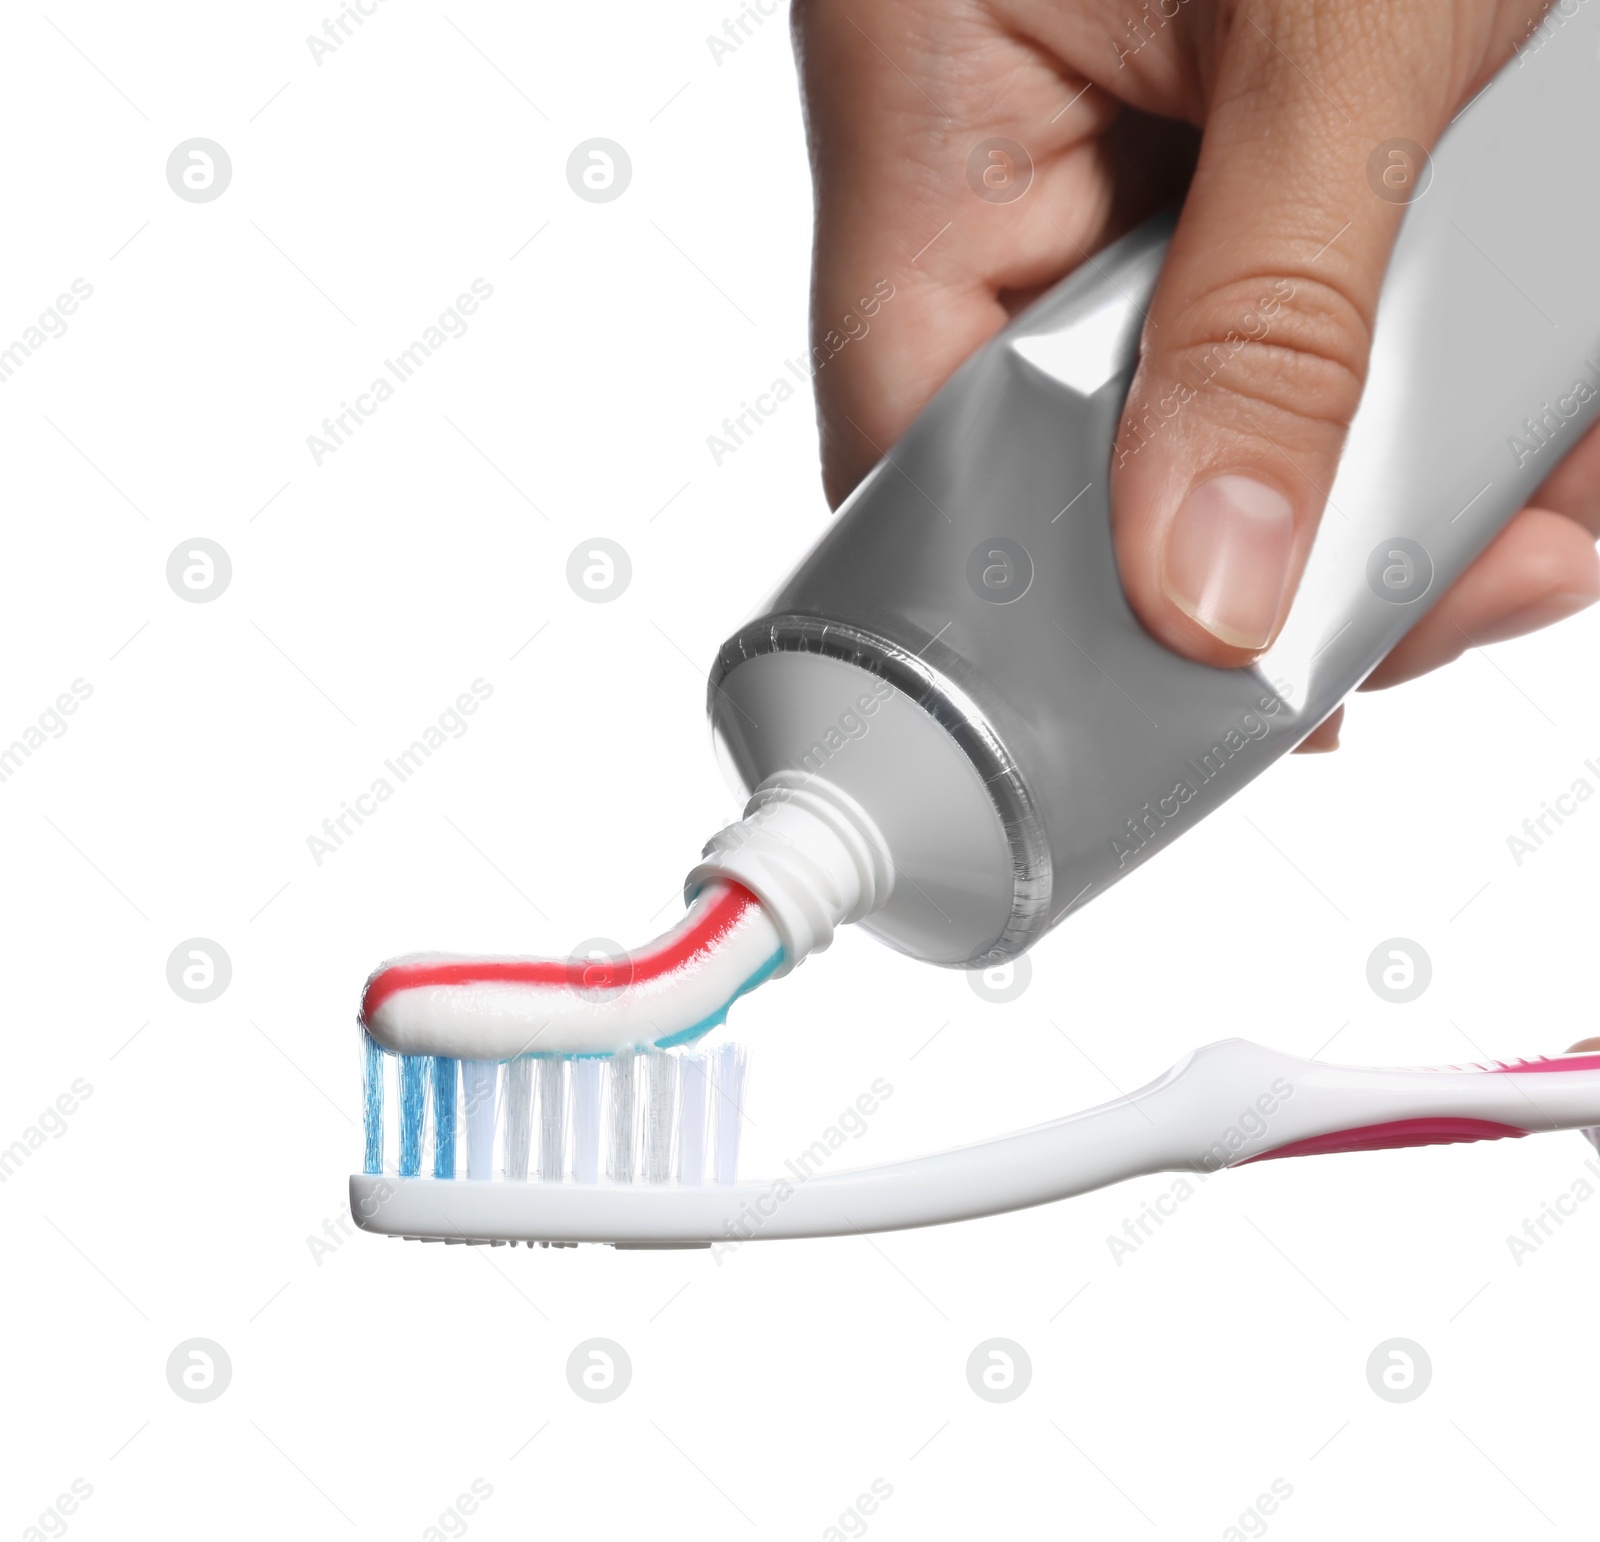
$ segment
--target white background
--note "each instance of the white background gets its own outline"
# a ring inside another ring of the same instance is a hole
[[[346,1176],[359,1162],[356,999],[376,961],[417,947],[560,953],[595,933],[642,941],[675,915],[681,874],[735,805],[712,764],[701,693],[712,652],[824,526],[810,402],[798,395],[719,468],[705,438],[805,348],[809,196],[792,61],[781,15],[717,65],[705,43],[725,13],[705,4],[549,8],[389,1],[319,67],[304,42],[325,14],[307,5],[7,9],[0,343],[16,337],[78,277],[94,296],[0,388],[6,558],[0,573],[0,742],[10,742],[80,677],[94,694],[0,789],[8,1019],[0,1146],[20,1138],[78,1077],[94,1090],[3,1185],[2,1538],[20,1537],[76,1478],[93,1492],[65,1523],[75,1536],[422,1538],[476,1478],[493,1488],[467,1535],[823,1536],[876,1478],[893,1488],[868,1534],[1223,1538],[1275,1479],[1293,1496],[1252,1528],[1286,1537],[1591,1535],[1598,1202],[1517,1264],[1505,1239],[1586,1173],[1579,1137],[1268,1164],[1214,1177],[1120,1264],[1106,1240],[1169,1186],[1155,1179],[1004,1219],[874,1239],[750,1245],[728,1256],[442,1248],[342,1233]],[[1600,755],[1593,617],[1352,707],[1341,754],[1289,762],[1038,948],[1028,991],[1003,1007],[856,934],[734,1013],[753,1051],[746,1171],[774,1171],[880,1076],[895,1089],[840,1165],[910,1155],[1062,1114],[1145,1082],[1194,1045],[1230,1035],[1358,1063],[1431,1064],[1553,1051],[1592,1031],[1597,799],[1518,867],[1506,839]],[[477,677],[494,691],[469,728],[319,867],[306,840]],[[478,277],[494,296],[348,444],[316,465],[305,440]],[[635,576],[614,604],[582,604],[565,582],[568,553],[597,534],[626,547]],[[568,1390],[566,1356],[594,1335],[624,1344],[635,1371],[623,1398],[593,1407]],[[567,186],[568,152],[597,134],[627,147],[634,177],[622,198],[591,205]],[[1367,955],[1388,937],[1415,938],[1434,963],[1430,989],[1398,1007],[1367,986]],[[1024,1396],[993,1406],[967,1387],[967,1354],[995,1335],[1023,1344],[1034,1369]],[[184,604],[165,581],[168,553],[198,535],[230,553],[233,582],[212,604]],[[166,183],[168,152],[195,135],[227,148],[233,181],[214,203],[186,203]],[[182,1002],[166,983],[167,955],[196,935],[222,944],[234,978],[211,1005]],[[191,1405],[167,1386],[167,1355],[194,1336],[221,1343],[233,1365],[223,1397]],[[1433,1383],[1404,1406],[1373,1395],[1366,1357],[1393,1336],[1425,1346]]]

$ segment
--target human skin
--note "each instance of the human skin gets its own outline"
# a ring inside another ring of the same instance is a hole
[[[895,286],[866,337],[837,353],[815,377],[826,495],[837,506],[960,363],[1030,300],[1152,213],[1182,199],[1182,212],[1150,310],[1129,406],[1166,397],[1195,358],[1237,331],[1264,293],[1288,294],[1265,335],[1253,340],[1138,453],[1113,456],[1112,507],[1118,563],[1129,602],[1148,630],[1174,651],[1221,667],[1245,664],[1271,644],[1288,612],[1365,379],[1375,305],[1404,206],[1375,194],[1368,159],[1382,142],[1404,138],[1428,148],[1538,23],[1541,6],[1488,0],[795,0],[793,19],[816,198],[812,317],[817,342],[885,278]],[[1388,687],[1445,664],[1471,648],[1556,622],[1600,598],[1600,430],[1587,436],[1468,570],[1370,676],[1365,689]],[[1022,144],[1033,169],[1025,196],[988,202],[968,184],[968,156],[991,137]],[[1336,748],[1342,707],[1301,747]]]

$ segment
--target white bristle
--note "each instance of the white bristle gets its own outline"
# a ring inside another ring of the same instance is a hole
[[[464,1060],[462,1064],[463,1099],[466,1118],[468,1155],[467,1172],[470,1180],[487,1180],[492,1177],[498,1064],[492,1061]]]
[[[679,1154],[678,1167],[680,1180],[686,1185],[702,1185],[705,1180],[706,1122],[709,1088],[706,1055],[694,1053],[682,1055],[679,1070]]]
[[[745,1046],[728,1043],[709,1051],[629,1049],[610,1057],[525,1056],[502,1063],[462,1059],[451,1063],[458,1091],[456,1176],[488,1181],[502,1172],[505,1180],[597,1184],[603,1175],[613,1183],[737,1184],[747,1075]],[[416,1099],[423,1172],[436,1139],[431,1060],[423,1060],[429,1072]],[[402,1056],[384,1056],[384,1120],[398,1128],[403,1097]]]
[[[533,1113],[533,1060],[523,1057],[507,1062],[504,1079],[505,1175],[508,1180],[526,1181],[528,1177]]]
[[[609,1060],[610,1074],[609,1121],[607,1173],[614,1183],[632,1183],[635,1169],[638,1055],[632,1050],[623,1050]]]
[[[654,1052],[644,1057],[646,1082],[643,1179],[650,1183],[668,1182],[672,1175],[673,1138],[678,1088],[678,1056]]]
[[[737,1181],[739,1148],[742,1129],[746,1061],[744,1045],[728,1043],[718,1046],[713,1057],[713,1103],[716,1134],[715,1157],[715,1181],[719,1184],[732,1184]]]
[[[539,1177],[541,1182],[559,1182],[564,1177],[567,1127],[566,1060],[558,1056],[550,1056],[539,1060]]]
[[[574,1060],[571,1073],[573,1141],[572,1176],[579,1183],[593,1183],[598,1182],[601,1127],[602,1060],[592,1057]]]

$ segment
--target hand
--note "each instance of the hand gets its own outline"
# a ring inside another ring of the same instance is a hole
[[[809,0],[796,0],[794,22],[817,195],[813,327],[819,341],[885,278],[895,287],[865,336],[839,351],[816,376],[826,494],[837,505],[958,365],[1028,301],[1159,208],[1188,195],[1152,305],[1129,407],[1170,392],[1183,366],[1236,330],[1264,296],[1284,296],[1265,335],[1249,343],[1148,443],[1123,428],[1112,483],[1116,549],[1127,598],[1147,629],[1177,652],[1220,666],[1245,664],[1273,640],[1290,605],[1365,378],[1373,314],[1403,206],[1374,195],[1366,174],[1374,146],[1401,137],[1429,147],[1531,29],[1527,6],[1496,0]],[[1589,435],[1366,683],[1385,687],[1440,666],[1473,645],[1516,636],[1564,617],[1600,598],[1600,433]],[[968,184],[968,156],[991,137],[1020,143],[1031,161],[1031,185],[1014,201],[985,201]],[[1335,748],[1342,707],[1302,748]]]

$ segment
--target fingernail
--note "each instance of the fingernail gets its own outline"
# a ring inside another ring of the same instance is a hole
[[[1332,753],[1341,747],[1342,713],[1338,713],[1328,719],[1303,740],[1297,748],[1299,753],[1308,754]]]
[[[1293,549],[1294,523],[1290,502],[1275,489],[1244,476],[1226,475],[1193,487],[1174,518],[1167,537],[1163,586],[1171,599],[1210,633],[1229,646],[1251,651],[1263,649],[1271,638],[1288,581]]]
[[[1600,596],[1567,591],[1559,591],[1547,595],[1479,629],[1473,636],[1473,643],[1492,643],[1510,639],[1556,623],[1592,605]]]

